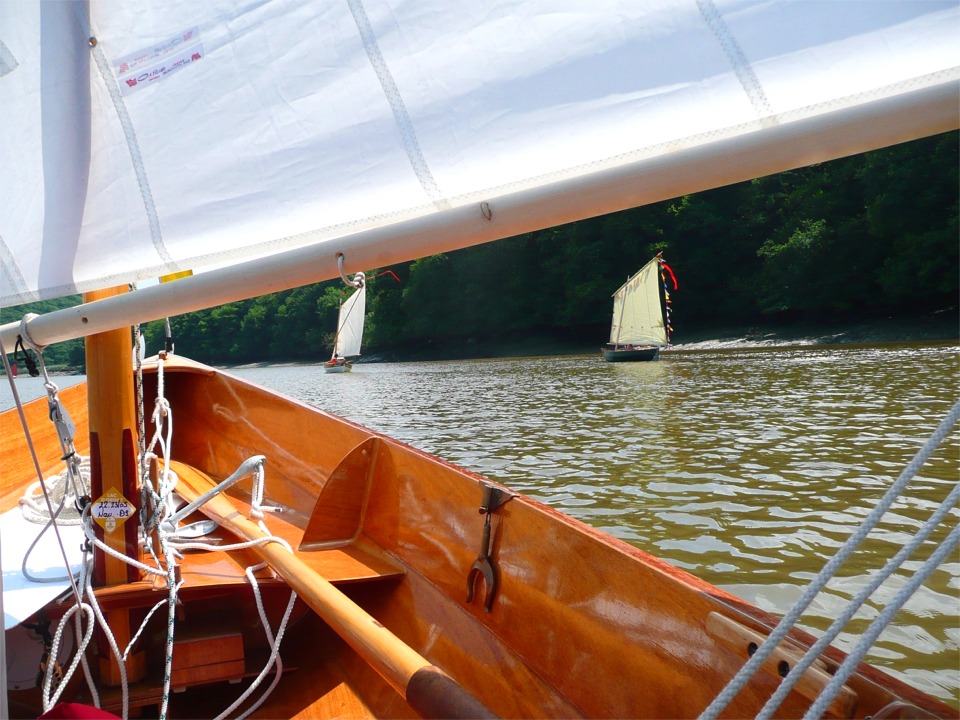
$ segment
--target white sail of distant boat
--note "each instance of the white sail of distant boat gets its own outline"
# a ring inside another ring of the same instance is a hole
[[[334,354],[344,358],[352,358],[360,356],[364,324],[365,302],[366,288],[364,284],[355,292],[339,307],[338,326],[335,345]]]
[[[357,288],[345,302],[341,303],[338,313],[338,319],[333,352],[329,361],[324,363],[325,372],[332,373],[349,372],[353,366],[351,360],[360,357],[365,318],[365,309],[366,287],[365,276],[363,272],[356,272],[354,280],[346,283]]]
[[[659,349],[667,345],[667,330],[664,306],[661,300],[661,281],[660,256],[652,259],[622,285],[613,295],[614,303],[609,344],[612,348],[604,349],[603,354],[608,361],[645,360],[657,359]]]

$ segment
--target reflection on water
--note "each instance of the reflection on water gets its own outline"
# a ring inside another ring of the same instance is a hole
[[[960,359],[956,345],[850,347],[667,353],[657,363],[609,364],[594,356],[397,364],[364,364],[345,375],[325,375],[320,367],[245,369],[236,372],[493,478],[650,552],[774,613],[785,613],[907,465],[959,397]],[[867,658],[903,676],[909,683],[960,706],[960,557],[954,557],[910,600]],[[960,479],[960,433],[954,432],[860,549],[802,618],[804,627],[823,630],[876,569],[902,546]],[[847,649],[907,579],[899,573],[859,612],[837,644]],[[927,558],[934,545],[928,540],[918,556]],[[939,529],[932,540],[942,541],[948,529]]]
[[[235,370],[236,374],[311,403],[495,479],[654,554],[774,613],[784,613],[858,525],[929,437],[960,394],[960,356],[956,345],[897,346],[864,348],[842,347],[665,353],[657,363],[609,364],[594,356],[393,364],[361,364],[350,374],[326,375],[319,365]],[[867,658],[913,685],[960,707],[960,556],[955,554],[906,605]],[[956,429],[856,554],[802,617],[805,628],[822,631],[883,562],[896,552],[960,479],[960,433]],[[907,578],[899,573],[859,612],[837,644],[847,650]],[[947,533],[942,527],[908,566],[911,573]],[[953,508],[950,524],[958,523],[960,510]]]

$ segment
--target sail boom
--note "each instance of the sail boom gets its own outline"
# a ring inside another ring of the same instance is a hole
[[[337,253],[342,253],[352,267],[382,267],[681,196],[953,130],[960,128],[960,85],[953,74],[939,83],[793,122],[763,127],[740,135],[604,168],[593,173],[464,205],[243,263],[205,272],[178,281],[36,317],[28,322],[28,332],[34,344],[47,345],[141,322],[173,316],[338,277]],[[0,337],[5,347],[12,348],[19,330],[19,322],[0,326]]]

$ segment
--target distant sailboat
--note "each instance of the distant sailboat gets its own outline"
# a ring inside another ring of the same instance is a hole
[[[603,356],[608,362],[641,361],[658,360],[660,349],[669,345],[669,296],[663,275],[670,268],[662,261],[662,254],[658,254],[622,285],[613,295],[614,300],[610,339],[607,347],[602,350]],[[664,286],[664,298],[661,302],[660,285]]]
[[[354,275],[352,283],[357,289],[340,307],[339,312],[337,330],[333,353],[330,360],[324,363],[324,371],[330,373],[337,373],[348,372],[352,369],[352,360],[360,355],[364,324],[366,287],[364,273],[359,272]]]

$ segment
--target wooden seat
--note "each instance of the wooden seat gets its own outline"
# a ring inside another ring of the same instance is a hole
[[[270,533],[285,540],[291,547],[298,558],[333,584],[354,583],[402,576],[405,571],[371,544],[359,538],[350,544],[335,548],[297,551],[304,533],[302,529],[285,520],[282,513],[266,513],[263,521]],[[251,551],[240,551],[205,553],[185,553],[183,567],[184,588],[206,583],[222,584],[233,580],[244,582],[243,569],[258,562]],[[176,489],[189,503],[213,487],[218,483],[201,471],[180,462],[172,461],[169,466],[181,478]],[[215,536],[222,538],[222,544],[237,543],[239,538],[221,527]],[[231,501],[242,515],[248,515],[251,506],[239,498],[231,496]],[[265,581],[272,581],[273,575],[266,571],[261,573]],[[239,575],[224,562],[227,557],[233,567],[239,570]]]

